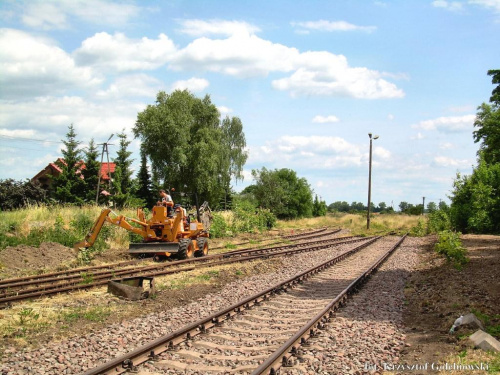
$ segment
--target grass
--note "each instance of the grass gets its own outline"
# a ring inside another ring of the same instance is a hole
[[[366,235],[385,234],[395,232],[399,234],[407,233],[419,223],[420,216],[407,215],[403,214],[387,214],[373,215],[370,220],[370,229],[366,230],[366,215],[355,214],[330,213],[323,217],[310,218],[291,220],[279,220],[276,226],[280,229],[289,230],[300,228],[309,229],[324,227],[349,229],[353,235],[368,236]]]

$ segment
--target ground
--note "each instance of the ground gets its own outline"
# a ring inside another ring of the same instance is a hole
[[[407,331],[407,346],[401,361],[410,364],[420,364],[444,361],[455,363],[462,361],[468,363],[490,361],[490,374],[495,365],[500,372],[500,359],[485,355],[467,345],[466,337],[472,330],[459,330],[454,336],[448,333],[455,320],[460,316],[472,312],[476,314],[498,338],[500,331],[500,237],[483,235],[463,235],[462,244],[467,248],[470,262],[459,271],[433,251],[435,240],[432,236],[427,238],[427,243],[423,250],[422,258],[417,270],[411,274],[406,286],[405,293],[406,299],[405,303],[404,320]]]
[[[500,357],[482,353],[467,346],[466,335],[472,331],[459,330],[455,336],[447,333],[457,317],[473,311],[498,338],[500,334],[500,236],[490,236],[466,235],[461,238],[469,253],[470,262],[459,271],[432,250],[436,239],[432,236],[427,237],[423,246],[421,262],[406,282],[404,319],[407,344],[401,356],[401,363],[414,364],[441,362],[489,363],[491,373],[495,373],[495,365],[500,373]],[[210,269],[157,279],[160,291],[155,299],[141,301],[137,303],[120,300],[107,294],[105,288],[97,289],[90,292],[81,292],[15,305],[11,308],[0,311],[0,333],[3,337],[0,346],[0,352],[26,346],[39,346],[46,342],[98,329],[103,326],[148,312],[169,309],[199,298],[238,278],[243,278],[247,275],[269,272],[270,268],[279,268],[279,261],[273,260],[270,264],[263,261],[245,265],[228,265],[216,270]],[[4,253],[2,278],[11,271],[15,274],[36,272],[34,266],[40,261],[54,260],[46,268],[55,270],[75,259],[73,250],[54,245],[43,245],[41,250],[26,249],[19,247]],[[104,254],[99,261],[115,261],[122,260],[121,256],[126,256],[126,251],[113,250]],[[27,313],[30,309],[40,314],[40,318],[26,316],[24,325],[18,323],[23,313]],[[27,263],[33,265],[27,270],[23,270]],[[455,374],[467,374],[462,371]]]

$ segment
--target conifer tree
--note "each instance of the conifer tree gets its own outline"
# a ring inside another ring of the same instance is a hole
[[[63,158],[58,160],[56,163],[62,171],[60,175],[54,178],[53,183],[53,197],[57,200],[63,203],[74,203],[81,204],[84,202],[85,190],[85,183],[81,172],[82,163],[81,156],[81,152],[78,148],[81,142],[76,140],[76,134],[72,123],[68,128],[68,132],[66,135],[66,140],[62,140],[66,148],[62,150]]]
[[[82,173],[84,177],[85,187],[85,193],[84,200],[89,203],[94,202],[96,198],[96,194],[100,171],[100,163],[98,160],[99,153],[93,138],[92,138],[89,143],[87,150],[85,152],[85,169],[83,169]]]
[[[147,205],[149,207],[153,206],[155,200],[152,194],[151,187],[151,176],[148,170],[147,163],[147,157],[143,149],[141,149],[141,163],[139,171],[137,177],[137,186],[136,197],[142,199]]]

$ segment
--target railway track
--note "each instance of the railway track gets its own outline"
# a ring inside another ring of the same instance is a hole
[[[209,316],[186,326],[172,333],[159,338],[133,351],[87,371],[83,375],[114,374],[137,370],[137,366],[145,362],[158,371],[171,374],[182,373],[231,373],[276,374],[282,366],[291,366],[301,355],[301,346],[307,345],[309,339],[317,334],[335,315],[335,310],[345,303],[349,294],[358,289],[361,285],[403,241],[405,237],[396,240],[383,238],[381,246],[370,246],[380,238],[374,238],[323,263]]]
[[[48,274],[18,279],[3,280],[0,284],[0,306],[17,301],[77,290],[86,289],[104,285],[110,280],[119,278],[139,276],[146,276],[153,277],[192,270],[197,266],[212,266],[272,256],[282,256],[299,252],[317,250],[332,246],[350,242],[365,241],[363,238],[345,237],[304,242],[287,245],[262,248],[255,248],[235,250],[221,254],[210,255],[205,257],[144,266],[133,266],[138,263],[125,264],[127,266],[132,265],[132,267],[119,268],[99,267],[82,268],[72,271]],[[330,233],[321,233],[318,237],[335,234],[337,230]]]

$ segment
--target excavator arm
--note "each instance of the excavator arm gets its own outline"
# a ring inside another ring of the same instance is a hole
[[[106,208],[101,211],[101,213],[94,223],[91,229],[86,236],[84,240],[75,244],[74,247],[75,249],[86,248],[84,249],[91,247],[95,242],[105,222],[109,222],[110,223],[121,227],[127,230],[143,236],[146,234],[145,230],[132,226],[126,219],[123,215],[118,216],[114,218],[110,218],[109,215],[112,209]],[[145,228],[147,225],[146,223],[133,219],[129,219]]]

